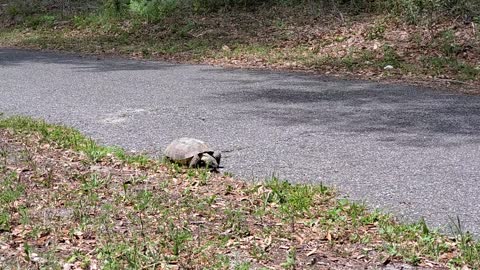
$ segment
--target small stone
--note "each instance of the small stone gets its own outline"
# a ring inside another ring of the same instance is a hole
[[[386,65],[384,68],[384,70],[387,70],[395,68],[391,65]]]

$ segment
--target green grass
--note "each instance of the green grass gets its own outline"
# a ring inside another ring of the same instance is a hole
[[[22,194],[23,196],[24,189],[23,185],[18,185],[15,180],[19,177],[15,172],[11,172],[3,177],[3,178],[0,182],[0,231],[9,230],[10,226],[11,214],[9,210],[14,208],[13,204]]]
[[[123,149],[116,147],[110,147],[100,146],[93,140],[82,135],[81,133],[74,129],[63,126],[49,124],[45,122],[26,117],[10,117],[12,118],[0,119],[0,128],[8,128],[24,135],[35,133],[38,133],[41,137],[43,142],[49,143],[53,143],[61,148],[70,149],[84,153],[87,157],[89,162],[96,163],[110,154],[127,163],[132,164],[137,164],[141,166],[146,166],[150,161],[148,157],[144,155],[131,155],[126,153]]]

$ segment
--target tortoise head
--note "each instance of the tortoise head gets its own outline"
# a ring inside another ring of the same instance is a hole
[[[211,155],[207,153],[203,153],[200,160],[200,166],[205,167],[206,167],[212,170],[216,170],[218,167],[219,166],[217,160]]]

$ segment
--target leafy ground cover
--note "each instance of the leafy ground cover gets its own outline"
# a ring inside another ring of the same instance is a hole
[[[186,169],[170,163],[140,155],[133,156],[120,149],[100,146],[75,130],[26,118],[15,117],[0,120],[0,265],[5,269],[260,269],[351,269],[388,267],[398,269],[415,265],[425,269],[479,268],[480,245],[469,236],[456,229],[452,238],[446,237],[428,228],[423,221],[413,224],[399,224],[390,216],[374,211],[367,211],[365,206],[337,198],[334,190],[321,185],[297,185],[273,178],[261,183],[250,183],[233,178],[229,173],[219,174],[200,169]]]
[[[174,10],[153,21],[144,17],[122,15],[114,16],[98,8],[65,15],[52,8],[39,14],[9,16],[7,11],[0,12],[4,26],[0,33],[0,46],[10,46],[71,51],[104,55],[120,55],[133,58],[162,59],[184,62],[205,63],[235,67],[266,68],[308,71],[326,74],[357,76],[372,79],[396,79],[446,83],[477,92],[480,80],[480,44],[478,24],[480,19],[433,15],[429,19],[412,17],[410,21],[388,13],[369,13],[353,14],[323,10],[319,7],[306,5],[290,6],[274,5],[248,10],[239,9],[214,12],[191,12],[183,10]]]

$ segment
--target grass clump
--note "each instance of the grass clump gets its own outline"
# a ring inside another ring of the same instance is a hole
[[[110,147],[100,146],[91,139],[86,137],[76,130],[75,129],[62,126],[49,124],[45,122],[26,117],[10,117],[12,118],[0,119],[0,129],[7,128],[24,135],[31,134],[39,134],[41,142],[54,144],[61,148],[65,148],[70,149],[84,153],[87,157],[88,161],[92,163],[96,163],[107,157],[108,155],[112,155],[125,162],[131,164],[137,164],[141,166],[146,166],[149,161],[145,155],[128,155],[123,149],[116,147]]]

